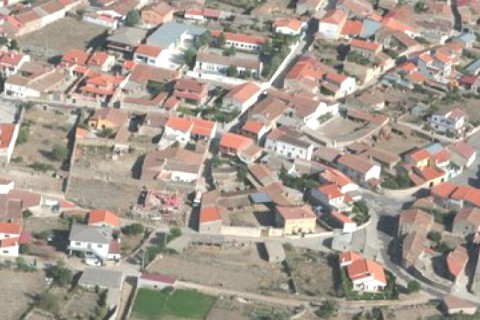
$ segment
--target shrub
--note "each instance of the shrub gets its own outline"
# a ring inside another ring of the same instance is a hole
[[[138,235],[142,233],[144,233],[145,229],[143,225],[140,223],[134,223],[124,227],[122,230],[123,233],[127,235]]]
[[[428,239],[432,240],[433,241],[437,242],[441,241],[442,238],[442,234],[440,232],[434,231],[429,231],[427,235]]]
[[[71,284],[73,279],[73,275],[71,270],[65,266],[65,264],[63,261],[59,260],[56,265],[51,268],[50,272],[52,277],[55,284],[61,287],[64,287]]]
[[[50,312],[55,314],[59,312],[60,309],[59,305],[58,298],[52,294],[47,292],[47,293],[42,294],[39,298],[37,305],[39,308],[45,311]]]
[[[421,284],[417,281],[415,280],[411,280],[413,281],[408,282],[407,289],[409,293],[412,293],[419,292],[421,288]]]

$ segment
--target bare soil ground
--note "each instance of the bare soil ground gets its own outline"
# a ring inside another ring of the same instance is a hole
[[[461,108],[465,111],[466,111],[470,118],[470,122],[476,122],[480,121],[480,110],[479,106],[480,104],[480,100],[478,99],[470,98],[472,99],[462,99],[462,101],[458,101],[452,104],[440,104],[438,105],[440,110],[446,110],[457,106]]]
[[[319,128],[320,132],[327,137],[333,139],[337,139],[351,134],[365,126],[363,124],[351,121],[340,116],[336,116]]]
[[[29,313],[29,314],[26,318],[26,320],[55,320],[55,317],[52,315],[45,312],[41,310],[33,310],[33,311]]]
[[[46,110],[34,107],[25,112],[24,122],[21,127],[28,128],[28,140],[24,143],[17,143],[14,150],[13,157],[17,159],[11,163],[11,167],[26,168],[34,163],[39,163],[50,166],[54,169],[60,169],[62,163],[52,157],[52,147],[57,144],[67,147],[67,135],[70,128],[69,122],[70,118],[68,112],[50,108]]]
[[[442,314],[438,309],[433,306],[429,305],[422,306],[418,305],[419,306],[413,306],[408,308],[404,308],[395,311],[396,319],[411,319],[414,314],[416,318],[420,318],[423,319],[428,318],[432,316],[442,316]]]
[[[42,293],[46,288],[43,271],[39,271],[32,273],[17,272],[9,270],[0,270],[1,287],[0,294],[0,309],[2,312],[1,318],[7,320],[15,320],[19,319],[21,314],[26,311],[28,307],[34,300],[36,295]]]
[[[64,318],[73,319],[88,319],[95,316],[95,308],[97,304],[98,296],[95,292],[92,292],[80,289],[71,294],[68,301],[64,304],[62,309],[61,314]]]
[[[329,264],[328,257],[307,249],[293,249],[285,252],[287,253],[287,260],[292,271],[293,277],[301,293],[312,296],[335,296],[333,273],[335,272]]]
[[[290,319],[288,311],[280,306],[273,307],[250,302],[245,303],[233,298],[218,299],[215,305],[205,320],[246,320],[254,318],[261,318],[261,315],[269,315],[271,318],[274,314],[276,319]]]
[[[429,141],[423,138],[415,136],[411,136],[407,138],[400,136],[396,134],[391,134],[388,140],[383,139],[379,140],[375,143],[375,147],[400,155],[416,147],[420,147],[426,145]]]
[[[59,259],[64,257],[64,252],[67,246],[69,230],[69,222],[58,218],[36,217],[31,217],[25,221],[24,225],[25,231],[35,234],[43,232],[47,232],[53,237],[53,241],[49,242],[46,240],[35,240],[29,245],[29,253],[40,258],[51,259]]]
[[[35,32],[29,34],[19,39],[19,44],[22,49],[29,50],[32,55],[39,58],[48,58],[60,55],[71,49],[85,49],[92,46],[97,46],[102,43],[102,39],[101,35],[105,32],[105,28],[92,24],[80,21],[71,17],[67,17],[51,24]]]
[[[159,272],[177,277],[183,280],[213,286],[221,286],[227,288],[246,291],[257,292],[261,289],[266,290],[277,290],[280,284],[287,283],[286,276],[280,265],[271,264],[261,259],[255,245],[249,245],[245,247],[237,247],[225,249],[210,247],[202,247],[190,248],[180,255],[170,256],[165,256],[152,264],[148,269],[153,272]]]

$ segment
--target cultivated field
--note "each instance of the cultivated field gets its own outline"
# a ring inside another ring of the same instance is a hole
[[[39,30],[29,34],[19,39],[19,46],[24,50],[28,50],[34,56],[38,58],[49,58],[61,55],[71,49],[85,49],[92,46],[97,47],[104,43],[104,38],[103,34],[106,29],[93,24],[83,22],[70,17],[66,17],[51,24]]]
[[[133,307],[131,318],[136,320],[145,319],[153,320],[158,319],[201,319],[205,319],[210,310],[215,302],[215,297],[206,295],[192,291],[177,289],[172,294],[164,293],[160,291],[145,289],[141,288],[138,292]]]
[[[32,273],[17,272],[9,270],[0,270],[1,287],[0,294],[0,309],[2,313],[1,318],[7,320],[17,320],[27,309],[29,305],[34,302],[36,295],[41,294],[46,288],[43,271],[39,271]]]
[[[224,249],[212,247],[194,247],[190,248],[180,255],[166,256],[158,260],[148,267],[149,271],[154,272],[158,272],[170,275],[186,281],[213,286],[221,286],[225,288],[254,292],[258,292],[259,290],[278,291],[280,286],[287,283],[287,278],[280,265],[275,264],[271,264],[261,259],[257,250],[256,246],[253,244],[245,247],[236,247]]]

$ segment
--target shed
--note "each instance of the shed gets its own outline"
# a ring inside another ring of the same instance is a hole
[[[155,273],[142,273],[140,277],[138,277],[137,286],[140,288],[145,288],[143,287],[158,289],[162,290],[162,289],[170,287],[176,287],[177,279],[166,275]]]
[[[97,286],[103,289],[120,289],[122,285],[124,279],[124,275],[122,271],[108,269],[102,268],[86,268],[79,279],[78,284],[83,287],[91,289],[97,287]]]
[[[467,315],[471,315],[475,314],[477,310],[477,306],[474,304],[468,301],[464,300],[452,295],[444,297],[443,301],[445,308],[446,313],[449,315],[460,313],[466,314]]]
[[[286,258],[284,249],[282,244],[278,242],[268,241],[270,242],[264,242],[265,250],[266,248],[267,258],[269,262],[278,263],[283,262]]]

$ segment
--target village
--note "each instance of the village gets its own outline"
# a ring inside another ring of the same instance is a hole
[[[0,6],[0,275],[3,287],[0,305],[5,320],[88,319],[209,319],[342,319],[480,319],[480,158],[480,3],[476,0],[439,1],[435,0],[299,0],[295,1],[207,0],[5,0]]]

